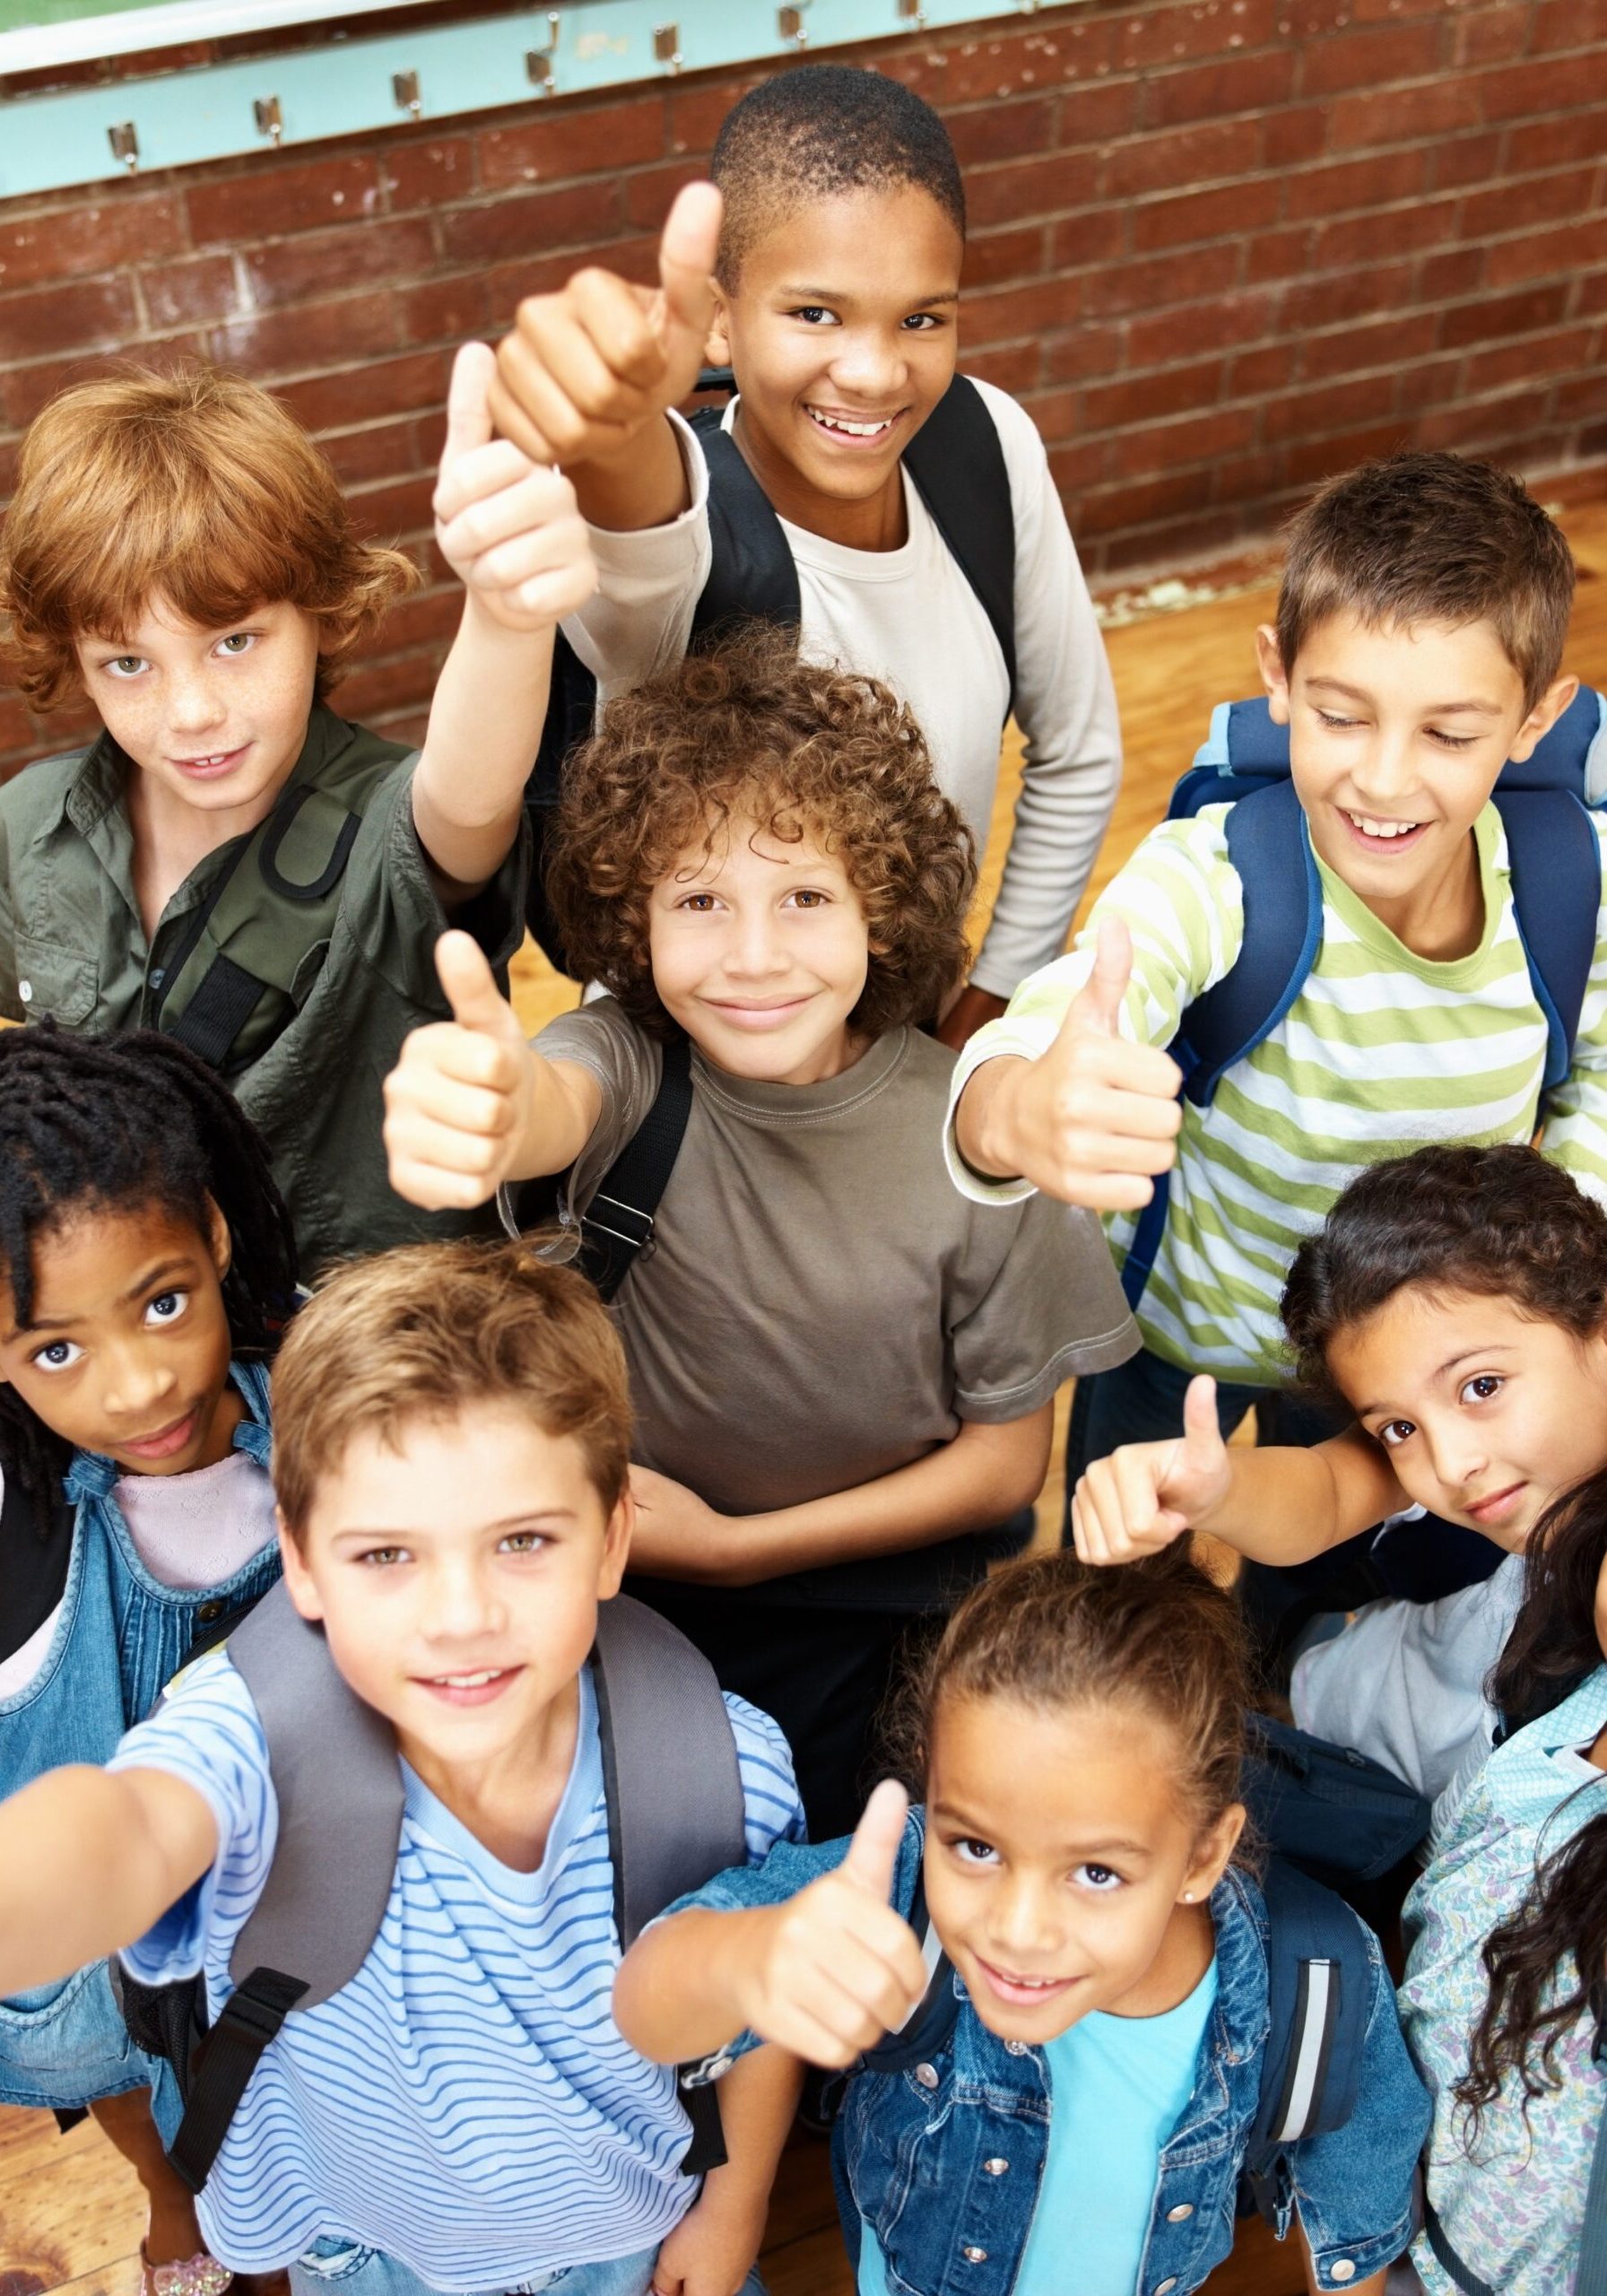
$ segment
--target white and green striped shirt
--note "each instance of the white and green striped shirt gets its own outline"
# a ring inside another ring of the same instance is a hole
[[[1137,1318],[1146,1346],[1177,1366],[1269,1385],[1287,1379],[1278,1301],[1294,1252],[1359,1169],[1429,1144],[1526,1141],[1535,1131],[1547,1039],[1513,913],[1504,830],[1492,804],[1474,824],[1486,923],[1478,949],[1451,962],[1414,955],[1320,859],[1324,929],[1315,965],[1287,1014],[1249,1057],[1227,1071],[1208,1109],[1186,1101],[1166,1231]],[[962,1192],[977,1200],[1011,1201],[1029,1191],[1025,1182],[988,1183],[963,1162],[953,1137],[952,1108],[969,1076],[990,1057],[1042,1055],[1090,970],[1098,918],[1108,908],[1129,923],[1135,961],[1123,1022],[1128,1033],[1166,1047],[1188,1004],[1225,976],[1238,957],[1243,932],[1242,885],[1225,847],[1226,805],[1155,829],[1103,895],[1073,952],[1025,980],[1004,1015],[975,1035],[955,1068],[947,1143],[950,1170]],[[1594,1194],[1607,1201],[1607,896],[1571,1074],[1550,1104],[1545,1150]],[[1124,1259],[1136,1215],[1122,1213],[1108,1222],[1114,1250]]]

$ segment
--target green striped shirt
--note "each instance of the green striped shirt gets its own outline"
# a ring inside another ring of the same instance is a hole
[[[1186,1101],[1165,1233],[1137,1318],[1146,1346],[1178,1367],[1269,1385],[1287,1379],[1278,1301],[1294,1252],[1359,1169],[1429,1144],[1526,1141],[1535,1133],[1547,1040],[1513,911],[1504,830],[1492,804],[1473,826],[1486,922],[1478,948],[1452,962],[1418,957],[1319,859],[1324,912],[1319,952],[1299,996],[1264,1041],[1227,1072],[1209,1109]],[[963,1193],[979,1200],[1010,1201],[1029,1191],[1027,1182],[988,1183],[962,1161],[953,1138],[952,1107],[968,1077],[990,1057],[1042,1055],[1090,971],[1099,916],[1119,912],[1131,928],[1134,958],[1123,1027],[1149,1043],[1169,1045],[1186,1005],[1225,977],[1239,955],[1243,932],[1242,883],[1226,852],[1224,805],[1155,829],[1103,895],[1073,952],[1025,980],[1004,1015],[974,1036],[955,1069],[948,1136],[949,1169]],[[1607,1197],[1607,909],[1604,901],[1571,1074],[1550,1102],[1545,1150],[1597,1196]],[[1124,1260],[1137,1215],[1121,1213],[1108,1221],[1113,1249]]]

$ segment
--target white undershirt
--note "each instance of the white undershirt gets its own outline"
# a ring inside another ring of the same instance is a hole
[[[134,1475],[119,1479],[114,1492],[141,1562],[157,1583],[175,1590],[195,1591],[225,1583],[245,1567],[275,1535],[273,1487],[267,1473],[244,1451],[236,1449],[217,1465],[175,1476]],[[15,1695],[33,1681],[49,1651],[60,1614],[60,1605],[21,1648],[0,1662],[0,1700]]]

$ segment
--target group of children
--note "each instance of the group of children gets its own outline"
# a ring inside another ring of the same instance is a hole
[[[1294,523],[1248,777],[1151,835],[1060,955],[1115,797],[1120,741],[1100,638],[1037,433],[1013,401],[955,372],[965,194],[942,122],[896,82],[812,65],[744,97],[666,226],[656,291],[587,270],[456,363],[435,515],[465,604],[416,755],[340,719],[323,697],[412,569],[357,538],[322,457],[264,393],[209,371],[69,389],[32,426],[0,549],[9,670],[36,704],[85,691],[105,730],[0,795],[0,2101],[94,2114],[149,2194],[145,2296],[739,2296],[808,2065],[847,2074],[821,2095],[859,2296],[1186,2296],[1229,2250],[1244,2170],[1320,2289],[1378,2290],[1406,2247],[1429,2290],[1549,2296],[1581,2270],[1601,2094],[1607,1651],[1607,961],[1598,817],[1607,761],[1562,668],[1573,566],[1557,528],[1514,480],[1447,456],[1406,456],[1333,482]],[[1283,2031],[1274,1886],[1245,1818],[1249,1643],[1292,1570],[1363,1543],[1376,1601],[1319,1593],[1291,1652],[1294,1719],[1436,1799],[1399,2000],[1370,1930],[1325,1970],[1348,2053],[1343,2110],[1268,2115]],[[1024,784],[994,921],[969,973],[964,928],[1009,715],[1025,737]],[[527,915],[552,932],[586,996],[528,1044],[505,991]],[[1071,1550],[1023,1561],[1058,1388],[1073,1377]],[[596,719],[543,787],[553,690],[579,679]],[[1247,1558],[1241,1594],[1212,1584],[1178,1542],[1198,1529]],[[1321,1403],[1307,1448],[1271,1441],[1294,1377]],[[723,415],[681,419],[706,356],[734,370]],[[1247,1027],[1221,1016],[1252,973],[1277,974]],[[1536,756],[1553,777],[1538,812],[1506,792]],[[1302,906],[1282,955],[1268,918],[1292,885]],[[1433,1545],[1436,1579],[1376,1565]],[[1223,1439],[1258,1401],[1260,1448]]]

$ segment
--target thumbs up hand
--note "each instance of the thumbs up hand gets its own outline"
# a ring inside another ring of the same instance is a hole
[[[386,1080],[384,1133],[391,1185],[404,1199],[429,1209],[469,1208],[486,1202],[515,1170],[534,1113],[535,1062],[513,1008],[499,992],[483,952],[468,934],[456,931],[443,935],[437,947],[437,971],[455,1018],[413,1030],[405,1040],[399,1063]]]
[[[710,183],[683,187],[671,209],[660,242],[657,289],[640,288],[595,266],[581,270],[558,292],[528,297],[518,307],[515,327],[499,346],[490,407],[498,429],[534,459],[570,467],[627,457],[638,431],[687,396],[695,384],[716,305],[712,280],[721,219],[721,196]]]
[[[1228,1494],[1231,1483],[1227,1447],[1219,1430],[1214,1378],[1203,1375],[1192,1379],[1185,1397],[1183,1435],[1169,1440],[1122,1447],[1107,1458],[1091,1463],[1079,1481],[1073,1500],[1072,1526],[1076,1552],[1083,1561],[1097,1565],[1123,1563],[1159,1551],[1203,1520]]]
[[[517,631],[544,631],[580,606],[596,587],[596,570],[570,483],[544,464],[535,463],[508,439],[493,439],[490,394],[497,366],[490,346],[474,342],[461,347],[454,363],[447,404],[447,430],[433,500],[437,544],[471,595],[497,622]]]
[[[1003,1059],[969,1122],[966,1105],[996,1065],[988,1062],[969,1079],[960,1102],[960,1143],[968,1159],[990,1174],[1025,1177],[1046,1194],[1099,1211],[1135,1209],[1151,1200],[1153,1177],[1171,1168],[1181,1117],[1177,1099],[1182,1074],[1169,1056],[1156,1048],[1130,1041],[1120,1034],[1120,1017],[1132,971],[1132,943],[1126,924],[1108,914],[1100,920],[1093,970],[1069,1006],[1055,1039],[1038,1060]]]
[[[820,2066],[843,2066],[904,2021],[926,1988],[926,1971],[914,1932],[889,1903],[908,1799],[898,1785],[886,1779],[873,1792],[842,1865],[779,1907],[740,1946],[736,2004],[747,2029]]]

